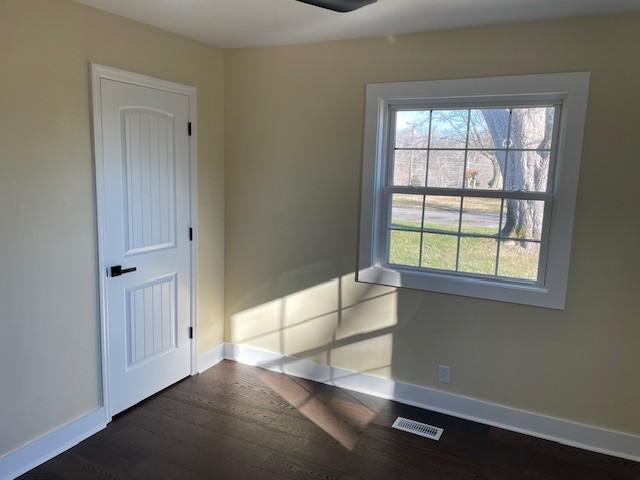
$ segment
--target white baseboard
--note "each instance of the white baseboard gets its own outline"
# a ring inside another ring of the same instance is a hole
[[[384,378],[320,364],[309,360],[300,359],[244,345],[226,343],[215,348],[224,352],[224,358],[251,365],[387,399],[513,431],[571,446],[635,461],[640,461],[640,436],[611,430],[536,413],[426,387],[391,380]]]
[[[197,364],[197,370],[199,374],[214,366],[221,361],[225,359],[225,345],[226,344],[222,343],[198,357]]]
[[[98,408],[48,433],[5,455],[0,458],[0,479],[5,480],[13,479],[25,473],[68,449],[106,427],[106,417],[104,408]]]
[[[248,346],[225,343],[221,344],[198,358],[198,371],[203,372],[225,359],[259,367],[407,404],[557,442],[566,445],[640,462],[640,436],[629,434],[513,408],[460,395],[321,364],[308,360],[296,358]],[[0,457],[0,479],[5,480],[13,479],[52,458],[106,427],[106,417],[104,408],[99,408],[48,433],[11,452]]]
[[[15,478],[25,473],[68,449],[102,429],[106,427],[106,417],[104,408],[99,408],[48,433],[5,455],[0,458],[0,480],[7,480]],[[199,373],[212,367],[224,359],[225,344],[221,344],[197,358],[197,368]]]

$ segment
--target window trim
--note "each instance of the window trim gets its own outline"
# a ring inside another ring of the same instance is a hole
[[[568,73],[376,84],[367,85],[364,142],[359,251],[358,258],[357,281],[409,288],[559,309],[565,309],[572,236],[590,72]],[[557,127],[555,160],[550,168],[551,187],[548,191],[552,199],[545,211],[549,224],[542,232],[550,237],[541,240],[541,258],[546,258],[543,282],[529,283],[456,272],[437,271],[387,264],[381,242],[387,219],[384,190],[393,121],[388,120],[392,110],[410,108],[417,105],[430,108],[445,107],[472,107],[501,104],[510,105],[517,103],[561,104],[561,114]]]

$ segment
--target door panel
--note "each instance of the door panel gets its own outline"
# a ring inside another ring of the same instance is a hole
[[[175,247],[175,155],[173,144],[174,125],[173,116],[166,112],[136,109],[122,109],[122,123],[124,127],[124,180],[126,187],[125,206],[124,210],[126,231],[126,256],[166,248]]]
[[[133,368],[142,362],[177,348],[177,317],[175,309],[176,301],[176,275],[171,275],[144,285],[139,285],[127,290],[127,302],[126,311],[128,348],[127,369]]]
[[[106,284],[109,367],[108,375],[110,413],[114,415],[190,374],[190,340],[188,334],[191,314],[190,251],[189,239],[190,215],[188,120],[189,116],[189,101],[187,96],[102,78],[100,82],[104,173],[103,231],[102,236],[104,257],[107,267],[116,265],[136,270],[119,276],[108,276]]]

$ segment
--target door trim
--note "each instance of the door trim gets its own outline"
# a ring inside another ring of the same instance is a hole
[[[188,86],[102,65],[90,63],[92,108],[93,149],[95,166],[95,194],[97,221],[99,298],[100,304],[99,312],[101,328],[101,356],[102,398],[107,424],[112,419],[109,401],[109,356],[106,285],[103,238],[105,230],[103,211],[104,211],[104,160],[102,154],[103,148],[100,80],[107,79],[139,86],[146,87],[187,96],[189,101],[189,120],[192,125],[191,134],[189,138],[190,224],[193,229],[193,239],[190,243],[190,269],[191,311],[190,326],[194,329],[190,347],[190,373],[194,376],[197,372],[197,270],[198,243],[197,180],[197,88]]]

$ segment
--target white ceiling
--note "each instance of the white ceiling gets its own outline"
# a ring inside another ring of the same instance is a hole
[[[466,26],[577,15],[586,15],[629,10],[640,10],[640,0],[383,0],[350,13],[336,13],[292,0],[77,0],[82,3],[189,37],[218,47],[239,47],[299,43],[396,34]]]

